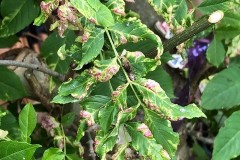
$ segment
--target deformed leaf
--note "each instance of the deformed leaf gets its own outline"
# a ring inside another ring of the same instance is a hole
[[[226,52],[222,43],[222,42],[215,37],[212,42],[211,42],[209,47],[206,53],[208,61],[212,64],[217,67],[223,62],[225,55]]]
[[[43,160],[63,160],[65,156],[61,149],[57,148],[52,148],[52,147],[48,149],[44,152],[42,159]]]
[[[80,62],[79,62],[77,67],[76,70],[81,69],[83,66],[84,65],[90,62],[100,54],[103,46],[104,44],[104,30],[99,28],[95,28],[95,29],[89,32],[88,34],[89,34],[86,40],[87,41],[83,43],[82,48],[82,58]]]
[[[179,136],[177,133],[173,132],[173,130],[171,126],[171,122],[169,120],[163,119],[157,114],[154,112],[148,109],[145,109],[145,121],[146,125],[148,125],[152,133],[154,138],[155,138],[157,143],[161,144],[163,147],[171,157],[174,157],[176,152],[179,141]]]
[[[152,41],[156,44],[157,48],[157,56],[155,57],[159,58],[161,55],[163,51],[163,48],[162,43],[160,38],[156,35],[145,25],[139,20],[137,20],[134,18],[130,18],[130,19],[115,23],[113,26],[109,27],[109,31],[110,31],[113,38],[115,44],[113,45],[119,46],[120,44],[124,44],[128,42],[135,42],[135,43],[141,40],[145,40],[148,39]]]
[[[207,85],[205,89],[201,98],[202,100],[202,107],[209,110],[216,109],[227,109],[231,108],[240,104],[240,99],[238,98],[240,94],[240,75],[239,77],[240,69],[237,67],[231,67],[222,71],[216,75],[214,77]]]
[[[0,159],[3,160],[23,159],[29,160],[33,158],[32,157],[34,153],[37,148],[41,147],[40,145],[36,144],[30,144],[22,142],[12,141],[1,141],[0,144],[0,151],[1,149],[0,155]]]
[[[23,141],[28,142],[29,142],[29,137],[32,133],[36,126],[37,122],[37,115],[34,108],[32,104],[28,103],[23,109],[20,113],[19,116],[19,123],[20,129],[22,133],[22,135]]]
[[[114,19],[112,15],[110,10],[98,0],[70,0],[71,3],[78,11],[92,22],[98,24],[96,25],[100,25],[104,27],[108,27],[114,24]]]
[[[213,156],[212,159],[215,160],[224,160],[231,159],[235,158],[240,155],[240,127],[239,123],[240,119],[240,111],[236,111],[238,112],[234,112],[224,123],[226,125],[219,130],[218,134],[215,139],[214,142]]]
[[[94,62],[94,67],[93,67],[88,71],[90,75],[94,77],[97,81],[102,82],[106,82],[112,78],[119,70],[120,67],[117,62],[117,58],[112,58],[114,59],[100,60],[102,61],[96,60]]]
[[[119,110],[118,106],[116,104],[110,103],[109,105],[104,107],[105,108],[100,109],[98,116],[99,122],[101,127],[105,133],[109,130],[109,128],[116,118],[116,116]]]
[[[145,55],[142,52],[138,51],[134,51],[136,52],[126,52],[125,58],[126,56],[127,61],[129,61],[130,72],[135,76],[135,79],[142,78],[144,76],[149,72],[155,70],[158,64],[158,61],[154,59],[146,58],[145,59]],[[124,59],[122,59],[123,63],[123,64],[128,63],[126,62],[124,63]]]
[[[39,11],[39,7],[35,1],[31,0],[20,0],[16,1],[10,0],[2,0],[1,5],[1,14],[3,18],[0,28],[0,37],[6,37],[14,34],[18,32],[31,23],[37,15]]]
[[[148,138],[143,135],[144,134],[140,132],[136,129],[138,128],[140,124],[136,123],[130,123],[126,125],[126,128],[128,132],[132,139],[131,146],[142,155],[142,156],[147,157],[153,160],[162,160],[164,159],[162,155],[163,150],[161,145],[156,143],[155,139],[151,138]]]
[[[27,94],[22,84],[20,79],[14,72],[9,70],[6,68],[2,66],[0,66],[0,75],[4,75],[5,76],[0,76],[0,99],[3,100],[15,100],[22,97],[26,96]]]
[[[173,91],[173,81],[171,77],[163,68],[164,67],[159,66],[153,71],[148,73],[146,77],[149,78],[150,78],[159,83],[161,87],[165,92],[169,98],[173,98],[175,97]]]
[[[58,103],[58,101],[62,102],[61,97],[60,99],[61,95],[63,97],[73,96],[72,97],[80,100],[80,101],[84,98],[90,93],[92,85],[95,83],[95,79],[87,73],[85,72],[82,73],[82,74],[67,82],[65,82],[59,87],[58,91],[58,95],[54,97],[53,102]],[[58,96],[59,94],[60,96],[60,97]]]
[[[96,150],[95,148],[96,153],[98,153],[100,155],[101,159],[106,159],[106,153],[112,150],[116,143],[117,139],[118,132],[118,128],[116,126],[114,129],[105,134],[105,133],[100,131],[98,132],[97,133],[95,141],[96,145]]]
[[[177,120],[185,117],[186,118],[190,119],[196,117],[206,117],[202,111],[196,106],[193,104],[187,105],[189,106],[182,107],[176,104],[173,104],[167,96],[163,89],[162,89],[158,83],[150,79],[143,79],[143,78],[133,82],[133,85],[136,87],[143,97],[143,100],[146,106],[150,109],[159,113],[162,118],[172,120]]]
[[[105,107],[100,110],[99,115],[98,114],[100,124],[104,131],[104,132],[108,132],[107,131],[112,123],[115,121],[116,117],[117,114],[119,109],[123,110],[124,109],[127,107],[127,90],[128,84],[125,84],[120,86],[116,89],[117,90],[112,92],[112,103],[111,103]]]
[[[107,1],[105,5],[110,9],[116,14],[124,16],[125,14],[125,4],[124,0],[110,0],[108,1]]]

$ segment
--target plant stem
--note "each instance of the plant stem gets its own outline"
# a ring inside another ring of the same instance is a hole
[[[128,75],[123,67],[121,60],[118,58],[119,56],[117,51],[114,45],[110,35],[107,29],[105,29],[106,32],[108,37],[113,50],[116,57],[118,61],[120,66],[121,66],[121,70],[122,69],[125,76],[127,80],[127,81],[129,84],[134,93],[134,94],[137,99],[139,103],[143,103],[142,102],[139,98],[133,86],[132,85],[132,81],[129,79]]]
[[[54,71],[47,68],[45,68],[41,66],[34,64],[27,63],[23,62],[20,62],[12,60],[0,60],[0,65],[9,66],[15,66],[20,67],[27,68],[39,71],[47,74],[51,76],[57,77],[60,81],[64,81],[65,77],[65,76],[59,73]]]
[[[208,28],[218,22],[223,18],[223,12],[221,11],[215,11],[208,17],[204,17],[202,18],[198,21],[192,24],[192,26],[191,26],[179,34],[178,34],[172,38],[163,42],[164,53],[165,52],[170,51],[178,45],[182,43]],[[212,21],[212,19],[216,19],[216,21]]]
[[[61,130],[63,138],[64,146],[64,155],[66,155],[66,138],[63,127],[61,124]],[[65,159],[65,158],[64,157],[64,159]]]

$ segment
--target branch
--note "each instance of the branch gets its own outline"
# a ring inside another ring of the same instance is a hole
[[[34,64],[32,64],[21,62],[16,61],[12,60],[0,60],[0,65],[9,66],[15,66],[20,67],[27,68],[39,71],[47,74],[51,76],[57,77],[60,81],[64,81],[65,77],[65,76],[59,73],[54,71],[47,68],[45,68],[41,66]]]
[[[182,43],[196,35],[201,32],[205,30],[209,27],[220,21],[223,17],[224,16],[223,12],[219,10],[212,13],[209,17],[205,17],[196,22],[191,26],[179,34],[178,34],[172,38],[163,42],[164,53],[165,52],[170,51],[178,45]]]

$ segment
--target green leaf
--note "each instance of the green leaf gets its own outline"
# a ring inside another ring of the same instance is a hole
[[[115,10],[119,11],[117,12],[113,12],[116,14],[124,15],[125,13],[125,4],[124,0],[108,0],[105,5],[110,9],[113,11]],[[119,12],[120,12],[121,13],[117,13]]]
[[[110,103],[109,105],[104,107],[105,108],[100,109],[98,116],[99,121],[100,125],[104,132],[106,132],[110,129],[109,128],[116,118],[116,116],[119,110],[118,106],[115,104]]]
[[[207,60],[212,64],[217,67],[222,63],[225,57],[226,52],[222,43],[222,42],[215,37],[212,42],[211,42],[209,47],[206,53],[207,57]]]
[[[80,101],[84,98],[89,94],[91,90],[91,86],[95,83],[95,79],[87,73],[85,72],[84,72],[80,75],[79,75],[73,79],[63,83],[59,88],[58,90],[58,94],[65,97],[72,96],[72,97],[77,99]],[[64,102],[59,98],[61,97],[57,96],[55,98],[54,96],[53,102],[55,103]],[[73,100],[75,101],[74,98]]]
[[[157,143],[161,144],[163,147],[171,157],[174,157],[176,152],[179,141],[179,136],[177,133],[173,132],[173,130],[171,126],[171,122],[167,120],[163,119],[158,115],[154,112],[148,109],[145,109],[145,122],[147,126],[149,126],[154,138],[155,138]]]
[[[41,54],[50,68],[58,72],[63,74],[66,73],[69,67],[70,61],[70,59],[68,58],[64,60],[62,60],[58,57],[57,53],[60,47],[64,45],[66,45],[67,50],[69,48],[70,48],[73,43],[74,43],[76,36],[73,31],[66,31],[64,35],[66,37],[62,38],[60,37],[57,32],[54,32],[50,35],[48,37],[44,42],[41,48]]]
[[[66,114],[62,117],[61,122],[64,126],[71,126],[69,125],[73,124],[76,114],[74,112],[70,112]]]
[[[32,104],[28,103],[23,109],[20,113],[19,116],[19,123],[20,129],[22,133],[22,135],[23,141],[28,142],[29,142],[29,137],[32,133],[36,126],[37,122],[37,115]]]
[[[125,84],[120,86],[115,90],[117,91],[113,91],[112,96],[113,96],[112,99],[113,103],[110,103],[110,104],[99,111],[99,116],[98,114],[100,125],[103,129],[104,132],[107,132],[110,126],[114,121],[116,118],[117,113],[119,109],[125,109],[127,106],[127,90],[128,84]]]
[[[141,52],[138,51],[134,52],[129,52],[127,51],[125,56],[126,58],[126,63],[124,58],[122,58],[122,61],[124,66],[127,65],[128,61],[130,64],[130,71],[135,77],[136,75],[135,79],[141,78],[146,75],[149,71],[151,71],[155,70],[158,64],[157,62],[158,62],[157,60],[148,58],[145,58],[145,55]],[[127,69],[127,66],[126,67]]]
[[[233,38],[239,35],[240,35],[240,27],[234,27],[228,26],[230,27],[221,27],[217,28],[215,32],[215,37],[216,35],[217,39],[221,40],[222,39]]]
[[[135,42],[135,43],[141,40],[145,40],[148,39],[154,42],[157,47],[157,56],[155,57],[159,58],[161,55],[163,51],[163,47],[162,44],[161,39],[150,30],[146,25],[142,24],[140,20],[136,20],[135,18],[130,18],[130,19],[115,23],[113,26],[109,27],[109,31],[110,31],[113,38],[115,44],[113,45],[118,46],[121,44],[125,44],[127,41],[131,42]]]
[[[114,129],[105,134],[102,132],[101,131],[97,132],[96,138],[95,138],[96,140],[95,141],[97,145],[95,146],[96,148],[95,150],[97,154],[101,157],[102,160],[105,159],[106,159],[106,153],[112,150],[116,143],[117,139],[118,131],[118,127],[115,127]]]
[[[235,158],[240,155],[240,127],[239,123],[240,119],[240,111],[236,111],[238,112],[234,112],[224,123],[224,127],[223,127],[219,130],[218,134],[215,139],[214,142],[213,156],[212,159],[215,160],[224,160],[231,159]]]
[[[27,95],[27,94],[22,84],[20,79],[14,72],[9,70],[6,68],[2,66],[0,66],[0,75],[4,75],[5,76],[0,76],[0,99],[3,100],[7,101],[8,100],[15,100],[23,97]]]
[[[154,9],[159,15],[164,16],[164,12],[167,12],[167,10],[170,6],[173,7],[173,4],[174,6],[176,0],[148,0],[148,2]]]
[[[16,36],[12,36],[8,37],[0,38],[0,48],[6,48],[10,47],[15,44],[18,40],[18,37]]]
[[[209,110],[216,109],[227,109],[231,108],[240,104],[240,99],[238,98],[240,94],[240,76],[239,78],[240,69],[237,67],[231,67],[227,69],[226,69],[215,75],[213,79],[208,83],[205,89],[201,98],[202,100],[202,107]]]
[[[0,29],[0,37],[6,37],[14,34],[18,32],[31,23],[38,14],[39,12],[39,5],[37,5],[35,1],[31,0],[20,0],[16,1],[10,0],[3,0],[1,4],[1,14],[3,18]]]
[[[75,141],[78,142],[80,141],[85,134],[85,133],[87,129],[88,128],[86,119],[82,119],[84,120],[80,120],[79,123],[78,130],[77,131],[77,135]]]
[[[186,19],[188,9],[187,5],[186,0],[176,0],[175,3],[178,4],[174,13],[174,17],[179,24],[181,24],[182,21],[185,17]]]
[[[169,98],[173,98],[175,97],[173,91],[173,82],[171,76],[162,68],[164,67],[159,66],[153,71],[148,73],[146,77],[149,79],[151,79],[159,83],[161,87],[165,92]]]
[[[118,63],[117,62],[117,58],[112,58],[114,59],[100,60],[102,61],[96,60],[94,62],[94,67],[93,67],[88,71],[90,75],[92,75],[97,81],[102,82],[106,82],[112,78],[118,72],[120,67]]]
[[[90,31],[90,35],[86,42],[83,43],[82,48],[82,58],[76,69],[77,70],[82,68],[83,66],[84,65],[90,62],[100,54],[103,46],[104,44],[104,30],[99,28],[95,28],[95,30]]]
[[[240,27],[240,17],[239,13],[231,11],[226,11],[228,12],[224,13],[224,16],[222,20],[221,20],[219,25],[222,26],[227,26],[236,27],[234,28]]]
[[[71,4],[83,15],[87,18],[94,22],[98,25],[100,25],[104,27],[108,27],[114,24],[114,19],[112,15],[110,10],[98,0],[70,0]]]
[[[23,159],[29,160],[33,158],[32,157],[34,153],[37,148],[41,147],[40,145],[36,144],[34,144],[34,145],[22,142],[12,141],[4,141],[0,142],[0,151],[1,149],[0,155],[0,159],[3,160]]]
[[[98,95],[93,95],[95,96],[88,97],[83,101],[80,103],[81,105],[84,109],[85,110],[89,112],[93,115],[95,115],[99,110],[99,109],[103,108],[103,107],[108,105],[111,101],[111,98],[106,96]]]
[[[61,149],[57,148],[50,148],[46,150],[43,155],[42,160],[63,160],[65,155],[64,154]]]
[[[206,0],[202,2],[197,8],[198,9],[203,13],[206,14],[210,14],[215,11],[220,10],[226,11],[225,10],[229,7],[227,7],[229,4],[229,0]]]
[[[156,143],[155,139],[151,138],[148,138],[143,135],[144,134],[140,132],[136,129],[138,128],[140,124],[136,123],[130,123],[126,125],[127,130],[130,135],[132,139],[131,146],[142,155],[145,157],[147,157],[153,160],[161,160],[163,159],[162,154],[161,156],[163,149],[162,151],[162,146]]]
[[[1,118],[1,123],[0,128],[4,130],[8,131],[8,138],[21,141],[21,133],[19,128],[19,124],[16,118],[12,113],[8,111],[6,115],[5,116]]]
[[[173,104],[167,96],[163,89],[162,89],[158,83],[152,80],[148,79],[149,80],[145,79],[141,79],[132,83],[136,87],[143,97],[143,100],[147,107],[156,112],[159,113],[162,118],[172,120],[177,120],[185,117],[186,118],[190,119],[196,117],[206,117],[204,114],[196,105],[192,104],[188,105],[189,106],[182,107],[176,104]]]
[[[80,101],[80,100],[71,96],[72,95],[64,96],[59,94],[55,96],[51,102],[52,103],[56,103],[63,104],[72,103]]]

